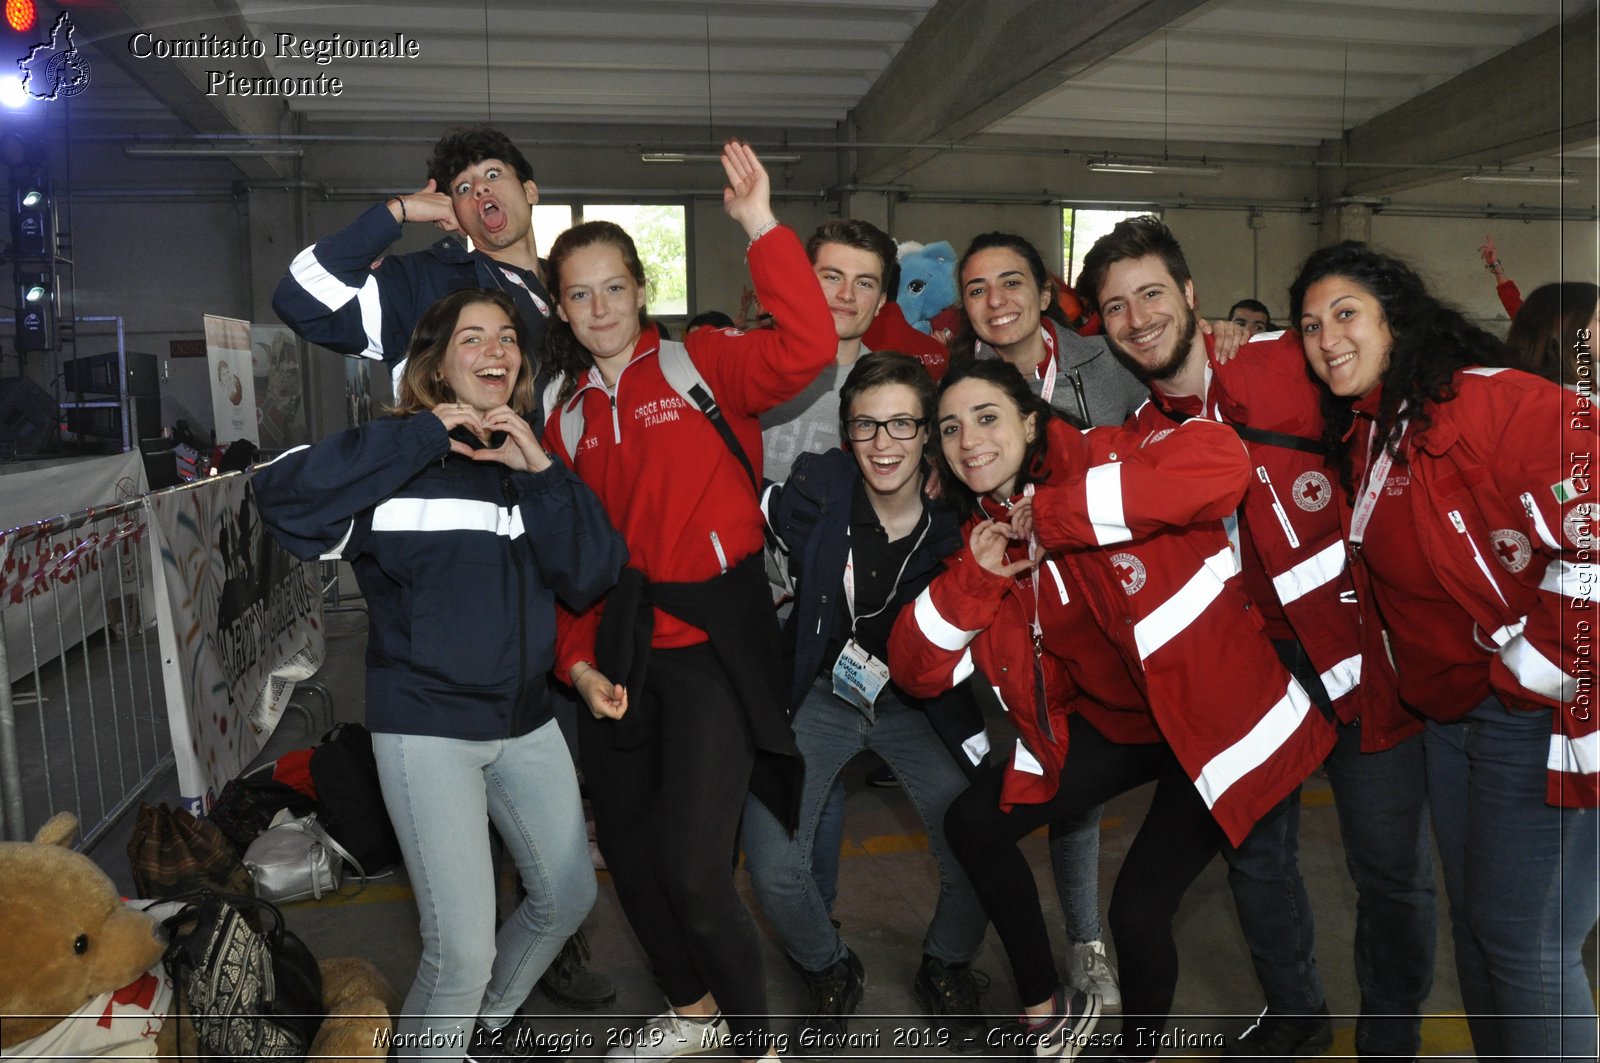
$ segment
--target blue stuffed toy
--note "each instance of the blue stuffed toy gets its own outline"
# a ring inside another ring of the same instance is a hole
[[[922,332],[932,334],[931,321],[942,311],[956,303],[957,285],[955,274],[957,255],[948,240],[925,245],[909,240],[898,245],[898,259],[901,275],[896,301],[910,324]]]

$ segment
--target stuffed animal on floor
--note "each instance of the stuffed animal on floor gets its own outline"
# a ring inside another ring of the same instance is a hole
[[[0,1033],[0,1055],[9,1058],[135,1056],[174,1059],[179,1024],[168,1020],[174,992],[163,966],[159,923],[151,916],[122,902],[111,879],[88,857],[69,848],[77,832],[77,819],[63,812],[44,824],[33,842],[0,842]],[[344,958],[321,961],[327,1015],[310,1049],[315,1059],[384,1058],[399,997],[385,978],[366,960]],[[180,1043],[195,1044],[192,1028]]]
[[[898,243],[898,259],[901,275],[896,301],[910,324],[919,331],[932,334],[933,329],[931,323],[936,316],[957,302],[957,283],[955,275],[956,253],[948,240],[925,245],[912,240]]]

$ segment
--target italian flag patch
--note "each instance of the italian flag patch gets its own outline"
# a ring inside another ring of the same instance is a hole
[[[1574,480],[1570,478],[1559,483],[1551,485],[1551,490],[1558,503],[1564,504],[1579,497],[1580,491]]]

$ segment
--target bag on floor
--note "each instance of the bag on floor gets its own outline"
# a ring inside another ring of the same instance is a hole
[[[269,828],[274,818],[281,810],[288,809],[293,815],[305,815],[316,809],[314,800],[294,788],[276,780],[272,773],[272,765],[265,766],[227,782],[205,818],[217,826],[242,855],[252,842]]]
[[[285,810],[275,817],[270,827],[252,842],[244,855],[244,863],[251,876],[256,897],[269,902],[284,902],[308,898],[317,899],[340,888],[343,878],[343,866],[346,862],[365,885],[366,875],[360,863],[323,828],[315,813],[298,819]]]
[[[250,877],[232,843],[208,820],[196,818],[185,809],[142,803],[127,848],[134,884],[141,898],[165,898],[206,889],[232,893],[250,893]]]
[[[399,844],[385,806],[378,777],[370,732],[360,723],[343,723],[330,730],[311,754],[310,771],[317,795],[318,815],[327,832],[354,857],[353,862],[375,875],[401,862]]]
[[[300,939],[286,929],[283,916],[274,905],[253,897],[204,891],[184,899],[190,902],[163,923],[170,940],[162,961],[174,985],[174,1014],[191,1014],[199,1051],[179,1042],[179,1054],[187,1058],[254,1059],[264,1057],[304,1058],[323,1017],[322,980],[316,961]]]

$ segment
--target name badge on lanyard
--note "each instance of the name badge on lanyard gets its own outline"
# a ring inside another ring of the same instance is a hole
[[[921,546],[931,526],[931,519],[925,511],[920,520],[920,533],[902,563],[886,601],[872,612],[861,616],[856,615],[853,547],[847,554],[843,580],[846,604],[851,620],[851,635],[833,668],[833,692],[839,697],[872,717],[875,701],[890,678],[888,667],[863,648],[855,637],[855,629],[860,620],[878,616],[891,604],[911,558]]]
[[[846,644],[833,668],[833,692],[840,698],[871,715],[875,701],[890,677],[887,665],[875,658],[852,638]]]

